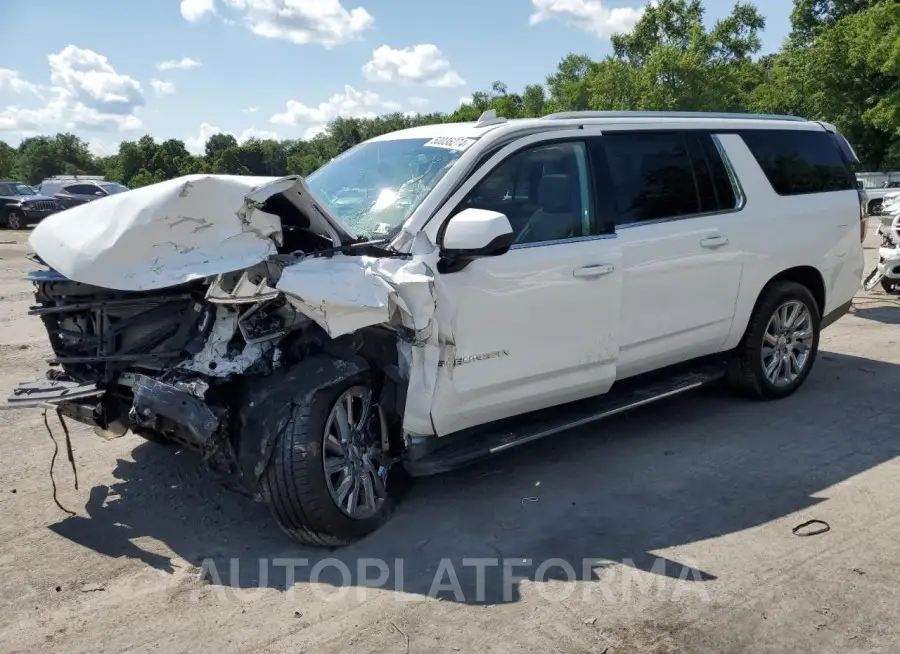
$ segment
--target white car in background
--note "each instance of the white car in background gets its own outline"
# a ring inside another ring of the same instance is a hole
[[[10,404],[50,406],[109,435],[127,431],[198,450],[210,466],[233,477],[247,493],[266,502],[283,529],[303,543],[339,547],[378,529],[390,515],[406,477],[436,473],[717,381],[764,401],[785,398],[801,387],[814,366],[821,331],[847,311],[862,279],[865,226],[852,169],[856,157],[846,140],[830,125],[788,117],[719,114],[579,112],[509,122],[488,111],[477,123],[429,125],[380,136],[346,151],[304,180],[195,175],[144,187],[50,217],[36,228],[29,242],[46,269],[34,273],[38,314],[48,330],[56,361],[48,378],[20,386]],[[338,201],[354,189],[369,189],[366,203]]]

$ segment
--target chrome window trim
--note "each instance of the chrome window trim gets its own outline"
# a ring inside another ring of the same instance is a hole
[[[732,211],[741,211],[744,207],[746,203],[746,195],[732,163],[718,134],[709,134],[725,167],[735,195],[735,207]],[[729,212],[729,210],[724,211]]]
[[[727,215],[741,212],[746,205],[746,195],[730,159],[724,147],[717,134],[709,134],[723,163],[735,196],[735,206],[731,208],[707,212],[693,213],[622,224],[616,224],[616,230],[661,224],[675,221],[721,215]]]
[[[610,234],[602,234],[561,239],[529,243],[514,244],[510,246],[510,251],[514,250],[556,245],[567,244],[600,240],[613,239],[617,238],[616,233]]]

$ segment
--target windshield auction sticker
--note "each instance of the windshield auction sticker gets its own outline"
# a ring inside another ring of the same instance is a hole
[[[458,151],[464,151],[474,143],[475,143],[476,139],[461,137],[436,137],[424,144],[427,147],[435,147]]]

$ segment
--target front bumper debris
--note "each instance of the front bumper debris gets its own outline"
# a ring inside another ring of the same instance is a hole
[[[44,378],[20,384],[6,400],[10,408],[19,408],[38,407],[103,395],[104,391],[98,387],[98,383],[81,383],[74,381],[51,379]]]

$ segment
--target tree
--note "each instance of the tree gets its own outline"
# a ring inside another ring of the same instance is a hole
[[[752,4],[737,3],[731,13],[707,30],[703,23],[704,9],[700,0],[661,0],[657,5],[648,7],[632,33],[612,36],[614,54],[593,67],[588,73],[591,103],[594,107],[606,109],[701,110],[738,111],[745,109],[746,86],[758,74],[751,56],[760,50],[760,31],[764,29],[765,21]]]
[[[208,161],[214,161],[218,159],[223,152],[238,145],[236,138],[230,134],[219,133],[211,136],[207,141],[205,145],[205,156]]]
[[[16,163],[16,151],[10,146],[7,143],[0,141],[0,178],[8,178],[14,176],[14,170]]]
[[[794,6],[791,16],[792,32],[789,38],[789,46],[796,47],[808,46],[815,38],[834,25],[843,18],[871,8],[883,0],[794,0]]]

